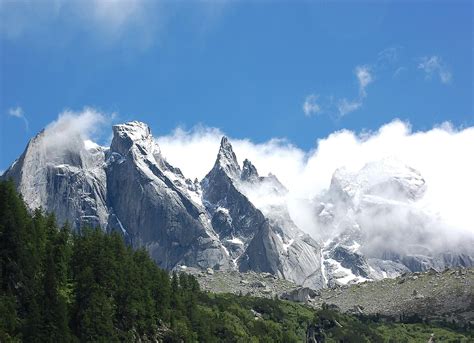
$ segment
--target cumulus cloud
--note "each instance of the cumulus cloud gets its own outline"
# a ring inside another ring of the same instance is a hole
[[[314,114],[317,114],[321,112],[321,108],[319,104],[317,103],[318,99],[319,96],[315,94],[311,94],[306,97],[304,102],[303,105],[303,111],[305,115],[309,117],[310,116]]]
[[[430,79],[435,75],[437,75],[443,84],[447,84],[451,83],[452,79],[452,74],[448,67],[442,59],[441,57],[434,55],[427,57],[429,56],[422,57],[418,65],[418,69],[422,70],[425,74],[428,79]]]
[[[275,139],[262,143],[255,143],[247,139],[230,139],[240,162],[247,158],[253,162],[262,176],[273,172],[289,190],[286,201],[292,218],[305,231],[315,234],[314,208],[309,205],[308,199],[313,199],[329,187],[333,173],[337,168],[344,167],[349,171],[356,172],[367,163],[389,157],[394,158],[418,170],[426,181],[427,191],[419,205],[440,217],[450,230],[473,233],[474,218],[470,213],[471,195],[474,190],[474,162],[467,156],[466,147],[474,145],[474,128],[456,129],[448,123],[438,126],[426,131],[413,131],[409,123],[395,120],[374,131],[358,133],[346,130],[338,131],[318,140],[313,150],[305,152],[284,139]],[[169,135],[158,137],[162,152],[171,164],[181,168],[186,177],[202,179],[211,168],[216,158],[222,131],[214,128],[199,127],[188,131],[179,128]]]
[[[25,127],[25,130],[28,131],[29,129],[29,123],[24,113],[23,109],[19,106],[15,107],[8,110],[8,115],[13,117],[21,119],[24,123]]]

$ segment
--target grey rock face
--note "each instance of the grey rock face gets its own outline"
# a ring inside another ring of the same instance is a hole
[[[287,191],[274,176],[260,177],[256,168],[249,160],[245,160],[242,172],[239,166],[236,157],[228,140],[224,136],[214,167],[202,181],[203,197],[209,212],[212,217],[212,225],[219,236],[230,252],[236,266],[242,272],[251,271],[266,272],[297,283],[317,288],[323,285],[321,269],[321,253],[319,244],[310,237],[299,230],[290,218],[287,209],[281,205],[274,207],[271,213],[263,212],[255,207],[251,201],[245,194],[248,189],[264,186],[269,193],[276,195],[283,195]]]
[[[108,220],[108,213],[105,200],[106,194],[105,173],[103,169],[105,150],[99,147],[87,147],[83,141],[72,137],[76,149],[71,150],[66,147],[52,145],[47,138],[46,133],[42,131],[30,141],[24,152],[3,175],[4,179],[12,178],[15,182],[26,203],[30,209],[42,208],[54,213],[59,223],[63,224],[67,221],[75,228],[85,225],[100,227],[105,227]]]
[[[226,137],[221,140],[221,144],[214,167],[206,176],[201,183],[203,195],[203,199],[210,217],[213,228],[221,240],[228,250],[235,264],[248,243],[254,236],[258,232],[262,229],[265,219],[263,215],[237,188],[237,180],[239,180],[241,171],[231,145],[228,141]]]
[[[287,292],[282,293],[281,298],[287,300],[298,302],[306,303],[312,300],[321,294],[319,292],[307,287],[299,287],[295,289]]]
[[[138,247],[145,246],[158,264],[164,268],[171,269],[179,263],[205,268],[209,267],[216,268],[225,267],[227,263],[227,256],[212,228],[207,222],[204,209],[193,202],[188,195],[169,178],[166,174],[173,174],[176,170],[166,170],[167,165],[163,160],[159,150],[152,138],[148,127],[141,123],[134,122],[113,126],[114,136],[109,154],[120,157],[109,160],[106,170],[107,174],[108,203],[126,231],[133,246]]]
[[[13,177],[28,206],[32,209],[40,207],[55,214],[60,224],[68,221],[77,229],[85,225],[99,226],[105,230],[121,232],[126,240],[135,247],[145,247],[160,266],[170,269],[179,264],[187,264],[203,268],[227,268],[229,260],[225,250],[209,223],[205,209],[200,202],[199,186],[184,178],[179,170],[171,166],[163,159],[147,125],[136,121],[113,127],[114,136],[109,150],[84,141],[79,137],[72,137],[73,144],[65,146],[50,140],[55,134],[46,130],[31,140],[21,158],[4,174],[3,178]]]
[[[243,165],[243,167],[241,175],[241,180],[244,181],[253,183],[254,182],[258,182],[259,180],[259,175],[255,166],[247,159],[245,159]]]

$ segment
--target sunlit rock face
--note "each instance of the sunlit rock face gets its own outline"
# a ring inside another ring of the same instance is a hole
[[[4,178],[13,178],[30,209],[40,208],[55,213],[59,223],[70,222],[76,230],[85,225],[100,227],[104,230],[120,232],[132,246],[146,248],[158,264],[164,268],[171,269],[181,263],[204,268],[229,268],[229,258],[208,220],[207,213],[201,201],[199,185],[185,178],[178,169],[171,166],[163,159],[147,125],[139,121],[113,126],[113,138],[110,148],[104,148],[87,141],[83,142],[77,137],[72,137],[75,142],[64,147],[51,145],[48,141],[48,132],[43,132],[31,140],[22,156],[5,173]]]
[[[113,158],[109,159],[106,167],[108,195],[107,200],[110,210],[117,218],[133,246],[147,248],[153,258],[163,267],[170,269],[179,264],[216,268],[227,267],[229,258],[209,223],[199,197],[199,190],[191,181],[184,178],[179,170],[170,166],[161,156],[159,148],[153,139],[147,125],[137,122],[113,126],[114,135],[109,154]]]

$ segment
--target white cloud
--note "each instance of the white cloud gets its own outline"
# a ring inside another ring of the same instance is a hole
[[[447,84],[451,83],[452,79],[452,74],[448,67],[444,62],[441,57],[435,55],[429,57],[427,56],[423,57],[418,65],[418,69],[421,69],[425,74],[427,78],[431,78],[435,75],[437,75],[443,84]]]
[[[310,116],[314,114],[317,114],[321,112],[321,108],[319,104],[317,103],[318,99],[319,96],[315,94],[311,94],[306,97],[304,102],[303,105],[303,111],[305,115],[309,117]]]
[[[110,123],[115,114],[105,114],[95,109],[86,107],[81,111],[66,110],[59,114],[58,119],[49,124],[45,129],[41,142],[44,151],[52,158],[56,157],[60,158],[69,152],[76,152],[81,151],[84,147],[84,141],[98,139],[102,133],[105,126]]]
[[[359,84],[359,93],[360,97],[366,97],[366,87],[373,81],[373,77],[368,66],[357,66],[355,70],[355,73],[357,77]]]
[[[0,32],[10,39],[15,39],[31,33],[35,34],[52,27],[58,23],[65,26],[87,31],[100,35],[104,34],[110,39],[116,39],[128,30],[138,30],[139,35],[147,34],[148,30],[154,29],[158,20],[157,16],[159,12],[157,7],[158,3],[144,0],[109,0],[105,1],[97,0],[80,1],[76,0],[48,0],[39,2],[33,1],[9,2],[2,2],[0,9],[0,17],[3,22],[0,26]]]
[[[262,143],[255,143],[247,139],[230,139],[240,162],[247,157],[254,163],[261,175],[265,175],[270,172],[276,175],[290,191],[287,200],[291,216],[300,227],[311,234],[315,229],[313,209],[299,199],[310,199],[329,187],[333,172],[338,168],[343,166],[352,171],[357,171],[367,163],[389,157],[395,158],[420,171],[427,183],[428,189],[423,201],[425,206],[435,212],[439,212],[444,221],[449,223],[449,228],[473,233],[474,217],[470,214],[471,196],[474,191],[474,164],[466,147],[474,146],[474,127],[458,130],[447,124],[425,131],[413,132],[408,123],[396,120],[383,126],[375,132],[358,133],[346,130],[337,131],[325,138],[319,139],[314,149],[306,152],[296,147],[286,140],[275,139]],[[222,131],[214,128],[201,127],[188,131],[177,129],[170,135],[158,137],[162,152],[171,164],[180,168],[187,177],[202,179],[211,168],[216,158]]]
[[[166,159],[173,165],[180,168],[187,177],[202,179],[211,169],[216,159],[221,138],[224,134],[220,129],[198,126],[188,131],[181,128],[175,129],[171,134],[163,136],[157,137],[157,141]],[[232,139],[232,144],[241,165],[246,157],[252,161],[260,161],[265,160],[265,166],[259,167],[259,172],[263,175],[280,170],[288,170],[288,173],[285,172],[278,175],[288,182],[293,174],[297,174],[299,169],[303,166],[305,153],[284,139],[276,138],[261,144],[254,144],[250,139]],[[280,164],[284,159],[293,162],[283,168]],[[273,154],[277,151],[277,155]]]
[[[18,106],[19,107],[11,108],[8,110],[8,114],[11,116],[13,116],[19,118],[23,118],[24,116],[22,108]]]
[[[379,69],[387,67],[393,65],[398,62],[401,52],[404,48],[401,46],[394,46],[386,48],[385,49],[379,52],[377,58],[377,62],[376,64]]]
[[[367,96],[366,88],[375,80],[370,66],[366,65],[356,66],[354,70],[355,77],[356,76],[359,88],[358,96],[354,99],[350,100],[344,97],[340,98],[334,98],[333,96],[322,98],[319,95],[311,94],[306,97],[302,107],[304,114],[308,117],[315,114],[325,113],[340,118],[359,109],[363,105],[363,101]]]
[[[362,101],[361,99],[357,99],[352,101],[350,101],[345,98],[338,100],[337,107],[338,113],[340,117],[342,117],[349,113],[354,111],[358,109],[362,106]]]
[[[15,107],[8,110],[8,115],[14,117],[21,119],[24,122],[25,126],[25,130],[28,131],[29,129],[29,123],[24,113],[23,109],[19,106]]]
[[[210,29],[222,15],[230,2],[226,1],[201,1],[193,2],[191,7],[183,2],[174,2],[163,0],[44,0],[40,1],[0,1],[0,35],[12,40],[27,38],[35,40],[55,37],[47,43],[59,41],[63,43],[73,41],[76,36],[84,37],[102,48],[116,47],[119,42],[122,49],[124,44],[132,51],[142,51],[153,45],[160,43],[163,39],[171,22],[176,19],[176,11],[188,11],[190,15],[199,20],[188,20],[187,24],[195,26],[195,32],[201,34]]]

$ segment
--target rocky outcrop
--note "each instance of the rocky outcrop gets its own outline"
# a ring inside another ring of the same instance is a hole
[[[71,141],[70,145],[58,145],[49,138],[49,130],[43,130],[29,142],[24,152],[3,175],[3,179],[12,178],[15,182],[25,202],[31,209],[42,208],[54,213],[57,219],[61,223],[69,222],[75,229],[85,225],[103,227],[107,226],[108,214],[106,202],[106,191],[105,172],[103,168],[106,150],[88,141],[83,141],[78,137],[70,137]],[[74,145],[74,149],[69,148]]]
[[[317,288],[323,285],[321,270],[320,247],[318,243],[298,229],[291,219],[285,207],[270,213],[257,209],[247,195],[250,188],[266,187],[270,186],[270,192],[279,195],[283,194],[287,191],[274,176],[260,177],[256,168],[249,160],[245,160],[242,170],[237,162],[237,158],[227,138],[223,137],[214,167],[201,182],[204,202],[212,218],[212,225],[227,248],[234,260],[235,267],[242,272],[251,271],[266,272],[297,283]]]
[[[282,299],[297,302],[307,303],[315,299],[316,297],[321,295],[320,292],[319,292],[307,287],[299,287],[295,289],[288,292],[284,292],[280,297]]]
[[[149,128],[144,123],[133,122],[113,127],[114,135],[109,154],[115,158],[109,160],[106,170],[107,175],[108,203],[115,216],[119,219],[133,246],[138,247],[144,246],[159,265],[169,270],[179,263],[194,266],[217,268],[228,267],[228,258],[218,238],[209,224],[203,207],[193,202],[189,194],[193,189],[185,190],[174,183],[172,179],[181,177],[175,170],[168,167],[151,135]]]

